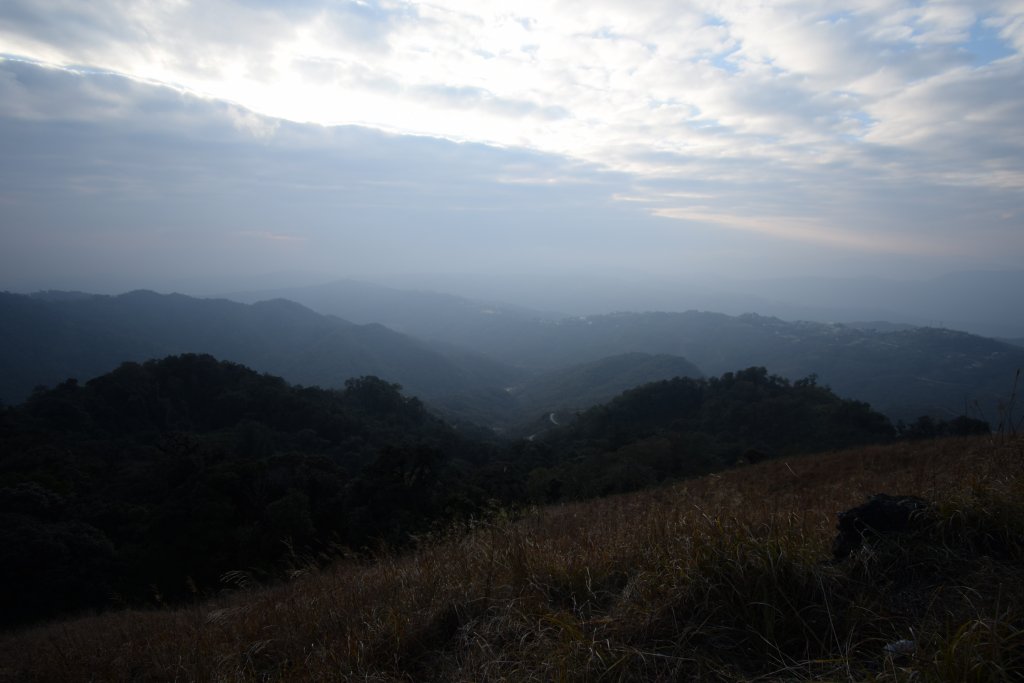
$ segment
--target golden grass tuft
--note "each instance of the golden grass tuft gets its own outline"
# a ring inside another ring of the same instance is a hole
[[[445,537],[422,540],[414,550],[365,560],[340,560],[328,569],[305,571],[288,584],[241,590],[182,609],[116,612],[33,628],[0,638],[1,681],[338,681],[559,681],[790,680],[965,681],[1022,680],[1024,652],[1024,441],[979,438],[892,445],[768,462],[634,494],[501,515]],[[916,495],[936,502],[936,521],[920,533],[870,544],[843,563],[830,561],[836,514],[879,492]]]

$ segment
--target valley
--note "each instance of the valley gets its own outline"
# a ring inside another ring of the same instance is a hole
[[[128,360],[141,361],[174,353],[207,353],[306,385],[340,387],[349,378],[370,374],[398,384],[451,420],[518,434],[540,415],[555,410],[578,411],[607,400],[629,387],[677,376],[714,375],[756,365],[794,381],[810,376],[844,396],[867,402],[894,420],[908,422],[923,414],[946,419],[962,414],[994,423],[1011,391],[1015,369],[1024,366],[1024,350],[1015,345],[954,330],[871,323],[851,325],[788,321],[752,314],[735,316],[697,311],[678,313],[621,313],[570,318],[445,295],[366,287],[381,307],[372,322],[366,304],[359,314],[350,301],[364,290],[341,289],[324,286],[318,306],[358,313],[359,324],[280,299],[251,304],[140,291],[114,297],[79,294],[0,295],[0,400],[12,403],[26,398],[36,385],[51,385],[72,377],[85,381]]]

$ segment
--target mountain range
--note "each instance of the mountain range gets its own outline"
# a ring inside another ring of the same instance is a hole
[[[622,354],[639,353],[684,357],[705,374],[718,374],[754,364],[794,380],[813,374],[842,395],[863,400],[896,419],[910,420],[923,413],[945,417],[965,413],[997,421],[1001,403],[1009,399],[1015,371],[1024,361],[1015,338],[996,340],[941,326],[942,319],[990,322],[973,328],[1016,330],[1016,319],[999,308],[1024,275],[1015,272],[959,273],[924,282],[798,278],[748,283],[761,297],[728,299],[734,307],[745,301],[758,310],[776,310],[813,315],[819,319],[786,321],[772,316],[751,314],[729,315],[694,310],[674,312],[668,288],[656,300],[666,308],[657,312],[627,312],[574,316],[434,293],[403,290],[345,280],[320,285],[229,295],[250,302],[272,294],[292,299],[321,312],[363,322],[375,320],[421,338],[458,345],[529,372],[547,372]],[[551,304],[570,303],[552,287]],[[722,283],[721,288],[742,289],[742,283]],[[835,315],[848,322],[819,322]],[[688,300],[685,286],[674,301]],[[933,327],[912,324],[932,320]],[[893,319],[871,318],[889,313]]]
[[[688,310],[704,310],[736,315],[751,312],[787,320],[852,323],[873,319],[916,326],[944,327],[997,338],[1024,338],[1024,319],[1017,312],[1017,293],[1024,290],[1024,269],[996,271],[960,271],[927,278],[905,278],[896,273],[871,277],[811,276],[764,278],[747,277],[737,274],[731,278],[694,273],[658,278],[646,273],[622,271],[602,273],[565,271],[559,274],[479,275],[399,275],[380,282],[403,289],[431,289],[483,301],[502,301],[543,311],[557,311],[567,316],[594,315],[625,311],[684,312]],[[275,290],[277,295],[320,309],[307,295],[306,286]]]
[[[207,353],[285,377],[295,383],[339,388],[350,377],[374,375],[402,384],[410,393],[428,398],[512,383],[519,375],[514,369],[472,353],[429,345],[378,324],[358,325],[333,316],[320,315],[296,303],[277,299],[250,305],[219,299],[199,299],[176,294],[164,295],[144,290],[117,296],[51,293],[35,296],[0,294],[0,378],[0,398],[10,403],[24,399],[36,385],[51,385],[71,377],[85,380],[111,370],[124,361],[140,361],[185,352]]]
[[[409,292],[343,281],[293,292],[302,302],[274,299],[248,303],[137,291],[115,297],[53,291],[32,295],[0,294],[0,400],[20,402],[38,385],[52,385],[72,376],[85,381],[128,360],[138,361],[179,353],[207,353],[306,385],[341,387],[347,378],[372,374],[399,384],[453,420],[522,432],[550,411],[581,411],[635,385],[678,376],[716,375],[750,366],[765,366],[769,372],[795,381],[812,375],[844,397],[865,401],[893,419],[909,421],[921,415],[948,417],[966,413],[995,423],[1011,392],[1015,370],[1024,366],[1024,348],[960,331],[881,322],[848,324],[790,321],[753,314],[734,316],[700,311],[622,313],[575,317],[427,292]]]

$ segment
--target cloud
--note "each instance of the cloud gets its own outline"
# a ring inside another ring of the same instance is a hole
[[[655,215],[682,221],[715,225],[738,231],[758,233],[787,240],[848,248],[860,251],[922,255],[927,254],[954,254],[959,253],[953,245],[941,243],[933,238],[880,234],[862,230],[856,231],[839,229],[802,217],[775,217],[767,218],[732,214],[699,206],[694,208],[655,208]]]
[[[289,243],[287,242],[300,243],[308,240],[304,236],[276,234],[268,231],[248,231],[244,230],[235,232],[235,235],[247,238],[252,238],[274,242],[280,242]]]
[[[181,269],[224,275],[286,269],[309,269],[347,275],[465,266],[482,270],[561,258],[568,252],[595,264],[607,259],[607,249],[619,250],[623,261],[643,261],[642,253],[628,254],[633,237],[618,229],[626,223],[643,232],[643,212],[625,212],[610,199],[611,189],[623,182],[622,176],[578,161],[531,151],[390,134],[359,127],[326,127],[270,120],[228,104],[107,75],[66,71],[0,61],[0,80],[11,94],[24,89],[31,107],[0,109],[0,173],[3,249],[0,259],[4,287],[19,282],[133,271],[142,283],[169,279]],[[74,104],[41,116],[35,109],[57,104]]]
[[[256,114],[247,110],[232,106],[227,109],[227,114],[237,129],[247,133],[256,138],[267,138],[273,135],[277,130],[280,124],[278,120]]]
[[[89,9],[69,13],[60,2],[16,2],[4,12],[13,20],[2,38],[27,56],[61,64],[84,63],[146,79],[176,84],[275,117],[326,124],[358,123],[395,131],[536,148],[615,166],[624,162],[615,152],[625,146],[655,145],[669,151],[715,155],[739,137],[752,134],[766,138],[758,153],[813,161],[821,143],[835,147],[866,134],[869,122],[885,114],[887,101],[918,80],[938,77],[970,61],[963,48],[973,26],[983,20],[1011,38],[1021,13],[1002,3],[952,3],[919,7],[911,3],[852,2],[828,7],[802,0],[779,4],[694,2],[687,8],[671,2],[527,2],[510,11],[483,3],[440,0],[432,3],[384,2],[300,3],[282,10],[270,3],[92,3]],[[716,135],[694,134],[694,127],[716,125]]]
[[[669,0],[526,0],[513,6],[464,0],[271,3],[266,1],[168,2],[13,0],[0,6],[0,52],[79,74],[75,86],[55,87],[56,71],[0,70],[0,113],[13,120],[101,122],[120,121],[124,132],[177,122],[188,137],[253,160],[262,144],[292,175],[268,174],[291,191],[347,193],[354,183],[371,189],[351,201],[399,221],[384,188],[402,186],[468,211],[499,213],[516,190],[590,187],[590,199],[620,206],[628,216],[692,210],[674,203],[673,193],[701,194],[703,225],[834,248],[910,252],[934,237],[945,252],[978,249],[960,238],[945,216],[965,221],[994,244],[1022,245],[993,211],[1020,216],[1024,171],[1024,8],[1012,0],[985,0],[921,3],[908,0],[848,0],[841,3],[694,0],[683,4]],[[360,144],[350,165],[339,150],[359,136],[351,125],[392,133],[376,138],[386,151],[376,156]],[[95,189],[112,182],[110,169],[81,175],[80,186]],[[199,167],[176,187],[211,182],[212,173]],[[532,154],[543,160],[534,171],[508,162]],[[425,170],[433,164],[453,174],[446,187]],[[188,167],[184,146],[168,160],[169,168]],[[401,165],[398,151],[414,150],[414,173]],[[252,173],[238,173],[236,185],[259,184]],[[554,195],[530,194],[530,199],[551,207]],[[570,193],[557,195],[565,211],[576,201]],[[869,228],[885,225],[884,239]],[[291,234],[269,225],[270,234]]]
[[[961,67],[909,85],[903,91],[871,106],[868,113],[876,122],[865,137],[867,142],[892,148],[926,151],[931,159],[944,161],[941,171],[948,172],[951,167],[965,173],[988,174],[992,163],[1024,170],[1024,96],[1024,61],[1012,60],[990,64],[979,68]]]

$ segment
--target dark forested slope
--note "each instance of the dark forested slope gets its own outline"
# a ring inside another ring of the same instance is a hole
[[[414,533],[482,513],[495,505],[599,496],[727,467],[742,461],[892,439],[895,434],[887,419],[860,403],[845,401],[809,380],[792,384],[757,367],[713,379],[676,379],[648,384],[582,414],[574,423],[531,440],[500,444],[454,428],[428,413],[418,399],[402,396],[398,387],[371,376],[347,381],[344,391],[305,388],[205,355],[188,354],[140,364],[129,363],[84,384],[73,380],[34,393],[24,404],[0,409],[0,580],[8,624],[80,609],[178,599],[217,588],[228,571],[273,576],[291,562],[305,563],[326,551],[406,542]]]
[[[398,542],[438,521],[479,511],[489,497],[487,468],[495,459],[491,446],[466,440],[392,385],[372,377],[350,380],[342,392],[289,386],[283,380],[202,355],[185,355],[141,364],[129,363],[84,385],[69,381],[0,412],[0,577],[5,622],[15,622],[82,608],[174,598],[217,587],[224,572],[239,570],[275,573],[298,554],[317,553],[336,543],[355,547],[380,540]]]
[[[679,378],[651,383],[623,393],[608,403],[583,412],[575,420],[522,444],[521,464],[529,471],[529,492],[536,499],[552,501],[564,498],[579,498],[644,488],[668,479],[701,474],[760,459],[890,441],[897,434],[889,420],[863,403],[842,399],[810,377],[793,383],[755,367],[718,377],[702,379]]]

